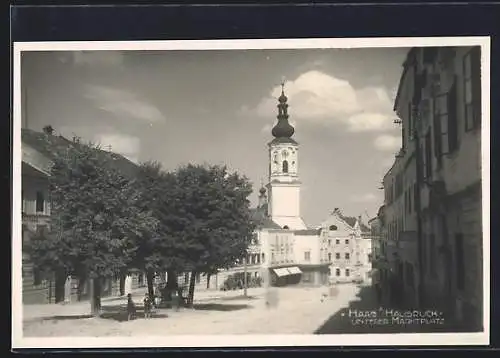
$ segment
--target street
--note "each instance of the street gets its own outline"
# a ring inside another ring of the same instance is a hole
[[[93,336],[95,337],[148,335],[146,336],[196,334],[312,334],[332,315],[340,310],[349,306],[350,301],[354,300],[360,288],[354,285],[340,285],[338,294],[321,302],[321,295],[326,289],[317,287],[295,287],[273,288],[278,292],[279,301],[276,307],[266,308],[263,288],[248,289],[248,298],[242,297],[242,291],[222,292],[211,291],[195,296],[195,309],[182,309],[178,311],[167,309],[157,309],[152,319],[145,320],[140,311],[136,320],[126,321],[124,308],[126,302],[124,298],[103,300],[103,313],[101,318],[88,317],[89,303],[83,302],[63,306],[49,305],[34,307],[25,306],[23,330],[25,337]],[[137,292],[133,299],[139,304],[144,292]]]

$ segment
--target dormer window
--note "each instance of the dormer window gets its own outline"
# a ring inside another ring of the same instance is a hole
[[[282,227],[284,228],[283,229],[287,230],[290,228],[286,225]]]
[[[330,229],[328,230],[335,231],[338,229],[336,225],[332,225],[328,228]]]

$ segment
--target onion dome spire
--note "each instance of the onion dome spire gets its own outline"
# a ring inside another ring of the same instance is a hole
[[[287,101],[288,99],[284,92],[284,87],[285,83],[283,79],[281,84],[282,90],[280,97],[278,99],[279,102],[277,106],[278,108],[278,117],[277,115],[278,123],[272,128],[272,135],[277,138],[289,138],[293,135],[295,130],[293,126],[290,125],[288,121],[289,116],[288,113],[288,106]]]

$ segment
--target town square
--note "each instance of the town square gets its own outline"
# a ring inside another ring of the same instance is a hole
[[[19,130],[21,170],[19,239],[22,243],[21,297],[23,337],[112,337],[192,335],[234,335],[480,332],[484,329],[481,143],[481,45],[455,46],[235,50],[119,51],[24,51],[21,63],[21,121]]]

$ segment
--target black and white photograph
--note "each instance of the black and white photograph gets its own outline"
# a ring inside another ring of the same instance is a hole
[[[394,345],[405,344],[483,344],[488,342],[490,286],[489,275],[489,39],[484,37],[317,39],[37,43],[18,43],[14,45],[13,290],[13,340],[20,347],[137,346]]]

